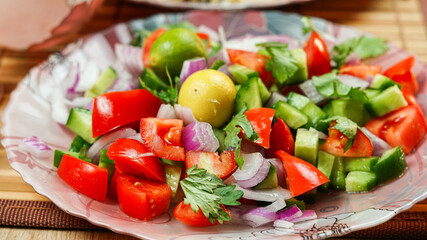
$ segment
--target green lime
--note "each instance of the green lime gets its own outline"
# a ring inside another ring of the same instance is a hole
[[[181,70],[184,60],[200,57],[207,57],[207,50],[206,46],[200,38],[192,31],[184,28],[173,28],[164,33],[154,41],[150,51],[150,65],[152,69],[158,76],[164,80],[167,80],[166,67],[172,79],[180,75]]]

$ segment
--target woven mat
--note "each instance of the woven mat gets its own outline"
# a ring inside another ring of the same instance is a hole
[[[353,1],[331,0],[317,0],[306,4],[286,6],[277,9],[281,11],[296,12],[307,15],[322,17],[329,20],[358,28],[384,38],[417,55],[423,60],[427,62],[427,35],[426,31],[427,11],[427,0],[361,0]],[[105,229],[95,226],[84,220],[67,214],[43,197],[35,193],[33,189],[20,178],[9,166],[4,149],[0,147],[0,227],[17,227],[55,229],[90,230],[106,231]],[[421,212],[404,212],[383,224],[369,229],[350,233],[345,238],[394,239],[425,239],[427,235],[427,220],[426,201],[424,207],[418,208]],[[34,52],[28,53],[5,50],[0,45],[0,80],[5,94],[1,100],[0,111],[6,106],[10,93],[22,79],[30,68],[45,60],[49,54],[62,48],[65,44],[42,52]],[[94,17],[72,41],[77,39],[83,35],[101,30],[115,23],[127,21],[136,18],[146,17],[162,12],[183,11],[134,4],[130,2],[115,0],[106,0],[104,6],[99,9]],[[422,14],[423,10],[426,15]]]

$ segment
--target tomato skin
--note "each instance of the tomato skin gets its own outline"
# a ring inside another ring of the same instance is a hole
[[[405,90],[413,94],[415,94],[418,90],[419,86],[417,81],[411,69],[414,66],[415,62],[415,57],[411,56],[394,65],[388,69],[383,73],[386,76],[390,78],[394,81],[398,83],[402,86],[402,90]]]
[[[216,219],[214,224],[211,223],[208,218],[207,219],[199,207],[199,209],[196,214],[194,211],[193,211],[190,204],[186,205],[185,206],[184,201],[181,201],[174,209],[174,217],[179,221],[185,224],[196,227],[205,227],[217,225],[219,224],[219,223]],[[221,206],[229,215],[230,213],[224,206]]]
[[[128,173],[139,176],[142,176],[150,180],[161,182],[165,182],[164,177],[164,173],[163,168],[158,157],[153,156],[147,148],[140,142],[136,140],[132,139],[125,138],[121,138],[116,140],[109,148],[107,152],[107,156],[111,159],[115,161],[116,167],[120,173]]]
[[[207,46],[209,47],[211,46],[210,37],[208,34],[200,32],[197,32],[196,34],[201,40],[205,40],[207,42]]]
[[[120,174],[117,178],[117,192],[120,209],[129,216],[143,220],[148,220],[156,216],[158,216],[168,211],[170,204],[172,191],[169,185],[162,183],[154,182],[138,177],[125,174]]]
[[[320,150],[322,150],[336,156],[345,157],[367,157],[372,156],[373,150],[372,144],[369,139],[363,132],[358,129],[355,139],[352,146],[348,150],[344,152],[344,148],[348,140],[348,138],[338,130],[333,127],[336,123],[332,122],[330,125],[328,132],[328,137],[325,142],[321,147],[320,145]]]
[[[94,101],[92,115],[92,134],[94,138],[102,135],[116,128],[138,121],[142,118],[156,116],[159,108],[162,103],[162,101],[144,89],[138,89],[124,92],[112,92],[106,93],[95,98]]]
[[[235,151],[224,151],[220,154],[211,152],[206,152],[188,151],[186,155],[185,165],[186,165],[187,170],[197,164],[199,168],[205,168],[209,172],[214,174],[222,179],[226,179],[236,168],[235,155]]]
[[[145,147],[147,148],[157,156],[163,158],[176,161],[185,161],[185,151],[182,145],[181,138],[183,127],[183,121],[178,119],[169,119],[147,118],[142,118],[140,125],[140,131],[142,140]]]
[[[271,133],[270,143],[270,147],[266,152],[268,157],[270,158],[274,158],[275,154],[278,150],[282,150],[290,154],[290,155],[294,155],[294,149],[295,143],[294,138],[290,129],[282,119],[277,119],[277,122],[273,125]]]
[[[268,89],[273,83],[273,78],[271,72],[267,73],[265,69],[266,59],[267,57],[257,53],[242,50],[232,49],[226,49],[227,52],[229,57],[232,64],[239,64],[245,66],[254,70],[258,73],[263,82],[267,87]]]
[[[382,117],[374,118],[368,122],[365,126],[368,130],[388,143],[393,147],[400,146],[402,147],[403,152],[407,154],[412,152],[416,145],[423,140],[427,132],[427,126],[426,121],[420,109],[414,105],[410,105],[394,111]]]
[[[356,65],[344,65],[340,67],[339,74],[346,74],[354,76],[363,79],[367,80],[368,75],[375,76],[376,74],[380,74],[382,70],[381,66],[371,65],[367,65],[363,63],[360,63]]]
[[[329,179],[313,165],[303,160],[293,156],[284,151],[280,150],[276,152],[276,156],[282,161],[285,173],[286,182],[289,189],[294,197],[309,191],[329,181]]]
[[[96,200],[100,201],[104,201],[106,197],[107,193],[108,185],[108,171],[105,169],[91,163],[86,162],[83,160],[64,154],[61,161],[57,171],[58,176],[62,179],[72,187],[82,193]]]
[[[309,79],[313,76],[318,76],[322,75],[331,71],[330,57],[328,51],[327,47],[325,43],[316,31],[312,31],[312,33],[310,37],[304,46],[304,50],[306,54]]]
[[[158,29],[151,34],[151,35],[146,38],[143,44],[143,53],[142,58],[144,66],[148,68],[151,68],[149,61],[149,58],[151,47],[155,40],[167,30],[164,28],[158,28]]]
[[[110,185],[108,189],[107,196],[113,199],[117,199],[117,178],[119,174],[120,174],[118,170],[116,169],[110,183]]]
[[[257,138],[254,142],[260,146],[261,146],[267,149],[270,147],[270,139],[271,127],[273,119],[275,112],[275,110],[270,108],[254,108],[256,109],[251,109],[247,111],[244,113],[248,119],[252,126],[254,130],[258,135],[258,140]]]

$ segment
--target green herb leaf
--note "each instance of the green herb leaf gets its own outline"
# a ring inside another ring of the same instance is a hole
[[[344,65],[346,57],[353,52],[356,52],[362,60],[368,58],[376,57],[383,54],[388,50],[388,46],[385,40],[380,38],[373,38],[365,36],[361,36],[360,38],[351,38],[340,44],[335,46],[333,50],[334,53],[333,60],[338,68],[343,65]]]
[[[268,47],[267,49],[272,56],[272,59],[266,59],[266,71],[271,71],[274,78],[281,84],[285,84],[287,80],[291,78],[299,69],[298,62],[290,53],[287,48]]]
[[[345,117],[341,116],[335,116],[328,118],[320,121],[329,125],[332,121],[336,121],[336,125],[333,127],[336,129],[346,136],[348,140],[344,148],[344,152],[346,152],[353,145],[355,138],[357,134],[358,126],[356,123]]]
[[[169,88],[164,88],[163,86],[160,88],[155,89],[154,87],[149,85],[147,81],[150,79],[144,78],[143,79],[144,75],[143,76],[139,78],[140,83],[143,88],[148,90],[151,93],[161,99],[164,103],[169,104],[173,104],[177,103],[178,97],[178,91],[179,81],[180,81],[179,77],[175,77],[174,82],[172,82],[172,80],[169,74],[167,70],[166,72],[168,76],[170,85]],[[160,78],[159,81],[163,81]]]
[[[226,148],[228,149],[233,148],[235,152],[237,166],[238,165],[240,170],[244,162],[243,157],[239,157],[240,150],[241,144],[242,139],[238,136],[242,128],[245,133],[246,137],[247,137],[251,140],[256,140],[258,137],[257,133],[253,129],[251,124],[244,113],[247,109],[245,106],[240,112],[235,115],[232,119],[226,126],[224,129],[226,136],[224,142]]]
[[[211,44],[210,48],[210,52],[208,54],[208,58],[212,58],[213,57],[222,49],[222,45],[218,42],[212,40],[210,42]]]
[[[302,17],[301,21],[303,25],[302,28],[303,33],[306,34],[310,32],[315,30],[315,29],[312,23],[310,18],[307,16],[303,16],[305,17]]]
[[[207,170],[202,168],[197,168],[197,164],[186,171],[188,176],[188,177],[180,181],[181,186],[185,195],[184,204],[190,204],[193,211],[196,212],[200,208],[205,216],[213,223],[217,220],[221,224],[225,221],[229,221],[231,218],[229,214],[222,209],[221,204],[226,205],[236,205],[237,200],[242,197],[243,193],[242,191],[234,191],[235,186],[226,186],[220,178],[213,174],[207,172]]]
[[[221,66],[225,65],[225,62],[220,59],[216,60],[211,66],[210,69],[218,70]]]

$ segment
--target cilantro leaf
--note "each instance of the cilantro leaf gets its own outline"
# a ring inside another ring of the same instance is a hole
[[[269,52],[272,57],[271,59],[266,59],[266,70],[267,72],[271,71],[273,76],[280,84],[284,84],[298,71],[299,67],[298,61],[293,57],[288,49],[284,47],[267,47],[267,51]]]
[[[242,128],[245,134],[249,139],[254,140],[258,138],[257,134],[253,129],[251,124],[244,113],[247,110],[245,106],[240,112],[235,115],[229,123],[228,123],[224,129],[226,136],[224,142],[226,148],[228,149],[233,148],[235,152],[236,160],[237,165],[241,168],[244,162],[243,157],[239,157],[240,150],[241,144],[242,139],[238,136]]]
[[[302,24],[303,24],[302,29],[303,33],[306,34],[314,30],[315,30],[315,29],[312,23],[310,18],[307,16],[303,16],[301,20]]]
[[[346,152],[353,145],[355,138],[357,134],[358,126],[356,123],[345,117],[341,116],[334,116],[320,121],[323,123],[325,123],[329,124],[333,121],[337,122],[334,126],[334,128],[341,132],[344,135],[348,138],[348,140],[344,148],[344,152]]]
[[[333,60],[336,64],[338,68],[343,65],[344,65],[346,57],[353,52],[356,52],[362,60],[363,59],[370,58],[379,56],[386,52],[388,48],[388,46],[385,40],[380,38],[373,38],[365,36],[362,36],[358,38],[351,38],[340,44],[335,46],[333,50],[334,53]]]
[[[221,224],[225,221],[229,221],[231,218],[229,214],[222,209],[221,204],[226,205],[238,205],[240,204],[236,201],[243,196],[243,192],[238,190],[234,190],[235,186],[226,186],[220,178],[213,174],[207,172],[207,170],[202,168],[197,168],[197,164],[186,171],[188,176],[188,177],[180,181],[181,186],[185,195],[184,204],[190,204],[193,211],[196,212],[200,209],[207,218],[213,223],[217,220]]]
[[[156,77],[158,78],[157,82],[157,85],[152,85],[149,78],[145,75],[143,74],[139,79],[140,83],[143,88],[148,90],[151,93],[161,99],[164,103],[169,104],[173,104],[177,103],[178,97],[178,91],[179,81],[180,81],[179,77],[175,77],[174,81],[173,83],[168,71],[166,71],[167,74],[169,79],[169,83],[170,83],[169,87],[165,84],[163,85],[158,83],[163,83],[161,79],[157,77],[153,72],[152,74]],[[159,85],[161,86],[156,88],[156,86],[160,86]]]

